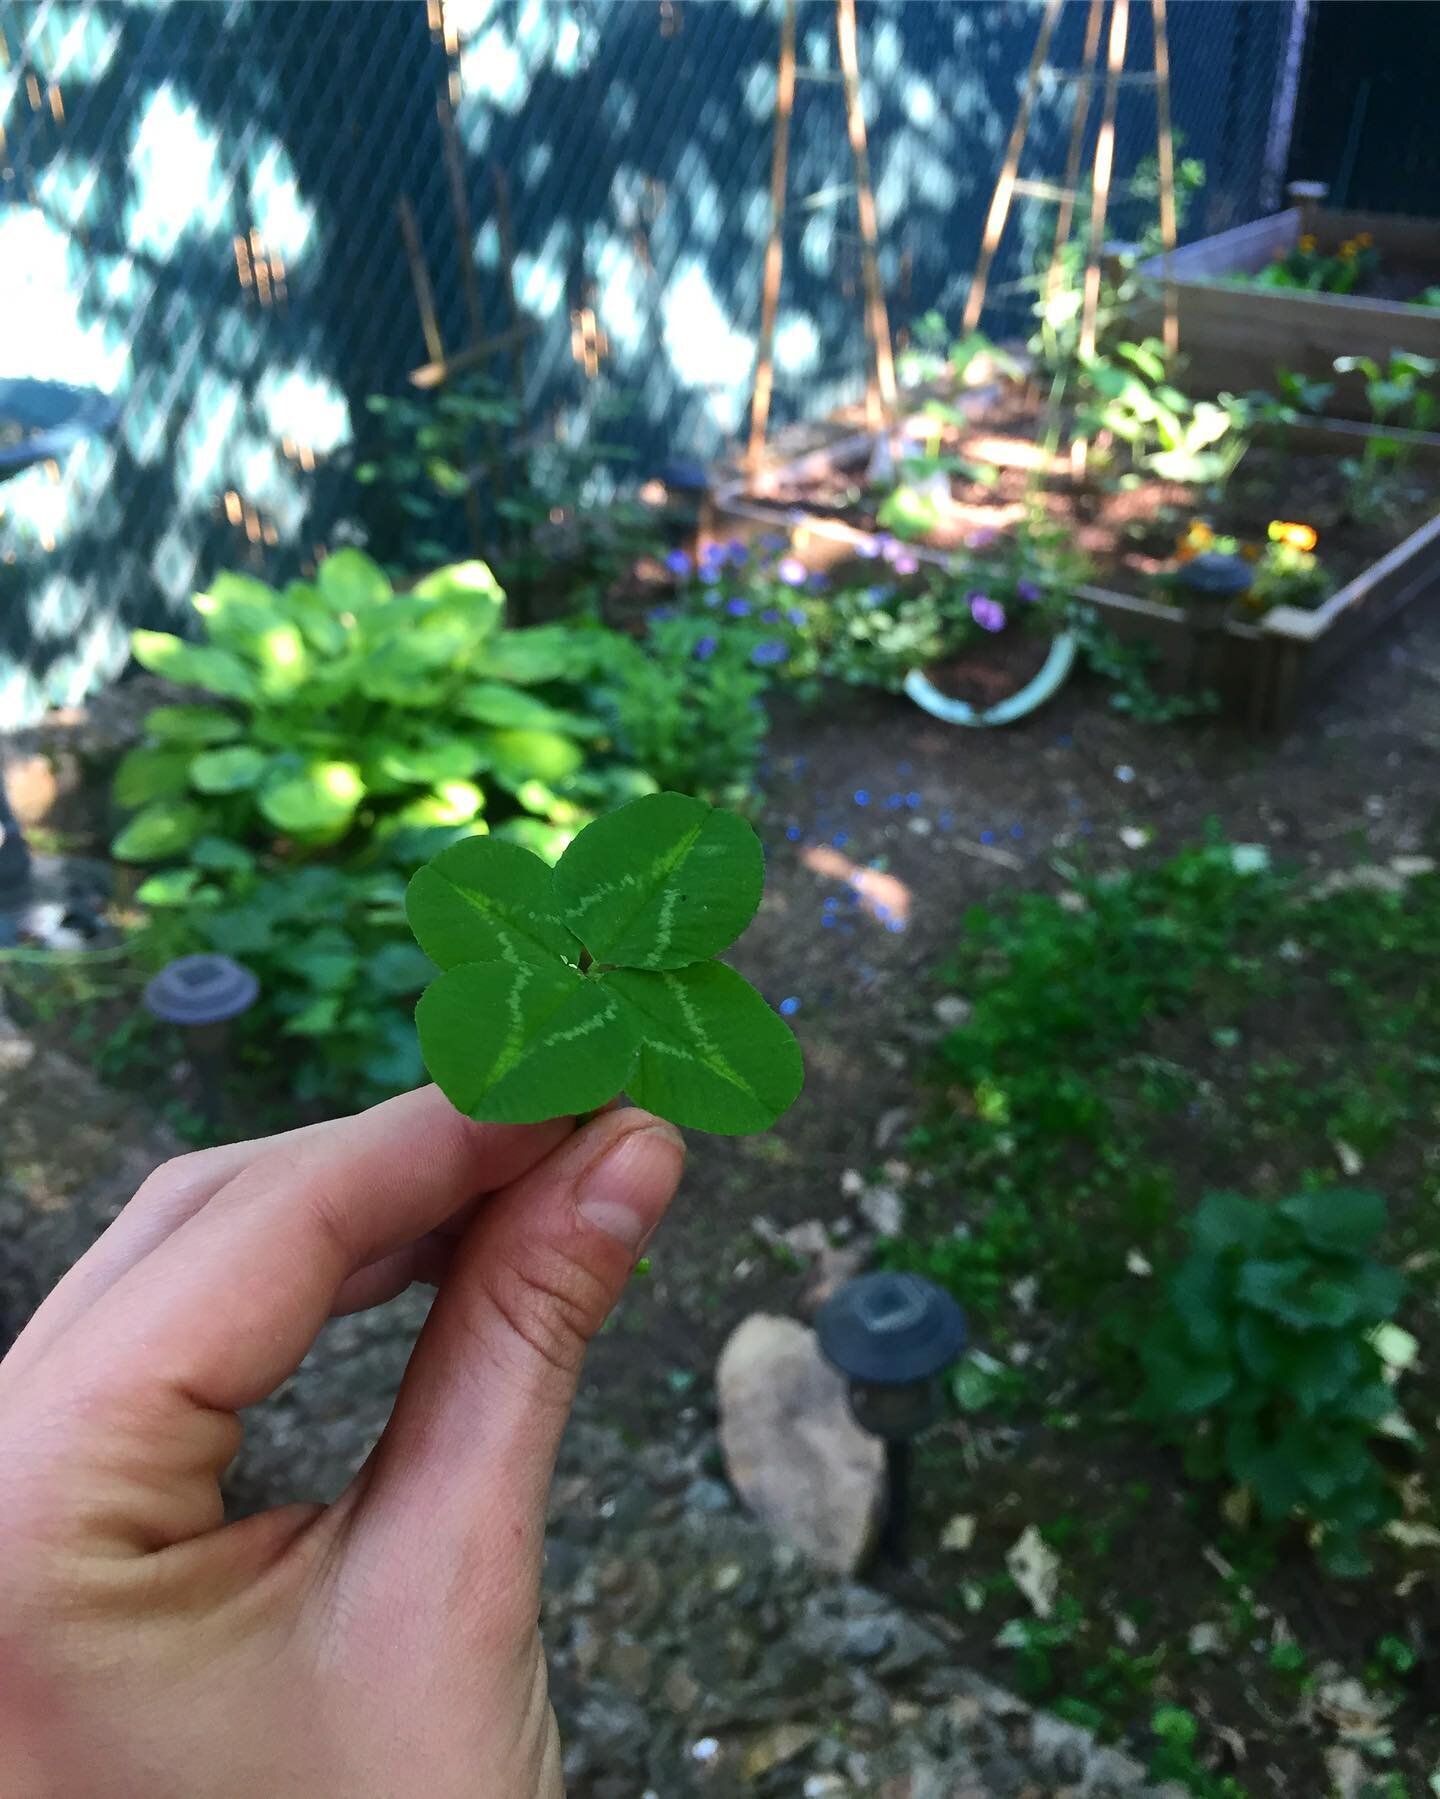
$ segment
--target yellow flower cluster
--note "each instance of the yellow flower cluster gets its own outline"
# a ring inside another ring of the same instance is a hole
[[[1318,543],[1318,534],[1314,527],[1301,522],[1272,520],[1267,527],[1268,543],[1307,553],[1313,551]],[[1217,536],[1212,526],[1205,520],[1193,519],[1176,541],[1174,553],[1176,562],[1185,563],[1216,545]],[[1265,545],[1253,542],[1240,544],[1236,552],[1248,562],[1257,562],[1266,554]],[[1227,540],[1226,549],[1234,548],[1234,540]]]
[[[1270,542],[1283,545],[1304,552],[1314,551],[1318,541],[1318,534],[1312,526],[1303,523],[1274,520],[1269,523],[1267,534]]]
[[[1373,235],[1365,231],[1354,237],[1344,241],[1339,248],[1339,256],[1344,260],[1353,260],[1363,251],[1373,247]],[[1309,247],[1313,248],[1313,238]]]

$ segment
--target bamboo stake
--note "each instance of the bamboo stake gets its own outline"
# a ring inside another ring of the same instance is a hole
[[[789,133],[794,101],[796,57],[796,0],[786,0],[782,23],[775,114],[770,192],[771,226],[766,252],[762,292],[762,314],[753,393],[747,460],[753,468],[758,464],[763,452],[773,390],[773,363],[774,339],[783,264],[783,231],[788,174]]]
[[[866,298],[866,325],[873,356],[873,373],[867,379],[867,423],[872,430],[884,427],[893,415],[896,402],[896,383],[891,336],[878,259],[878,226],[860,86],[855,0],[837,0],[836,28],[851,149],[856,172],[857,200],[862,248],[862,269]]]
[[[1043,296],[1048,303],[1060,286],[1062,255],[1068,244],[1074,218],[1081,158],[1093,97],[1093,77],[1097,62],[1105,0],[1090,0],[1072,124],[1062,187],[1064,191],[1057,214],[1053,250]]]
[[[1166,8],[1166,0],[1152,0],[1156,87],[1157,155],[1160,218],[1163,253],[1164,322],[1163,339],[1167,354],[1175,355],[1179,347],[1178,302],[1172,271],[1172,257],[1176,247],[1177,231],[1174,178],[1174,147],[1171,120],[1169,74],[1170,68]]]
[[[397,213],[427,352],[432,363],[443,363],[445,358],[444,346],[435,305],[433,290],[415,215],[408,197],[402,195],[397,204]]]
[[[1064,0],[1046,0],[1024,87],[1014,120],[1004,162],[992,198],[985,225],[975,274],[963,313],[962,328],[967,332],[974,330],[979,323],[992,263],[1008,216],[1038,80]]]
[[[1093,176],[1089,250],[1085,278],[1079,351],[1082,360],[1087,360],[1095,354],[1106,219],[1114,162],[1115,119],[1120,75],[1124,65],[1129,21],[1129,0],[1113,0],[1108,46],[1106,82],[1101,125],[1097,142]]]

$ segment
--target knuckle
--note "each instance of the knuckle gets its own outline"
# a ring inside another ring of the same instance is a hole
[[[569,1379],[578,1373],[589,1341],[602,1321],[606,1307],[603,1285],[591,1271],[560,1249],[545,1251],[531,1245],[526,1248],[523,1261],[498,1260],[492,1267],[488,1283],[488,1298],[506,1327],[539,1358]]]

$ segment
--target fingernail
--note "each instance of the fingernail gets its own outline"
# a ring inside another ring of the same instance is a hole
[[[670,1159],[676,1177],[685,1154],[684,1140],[674,1128],[660,1121],[629,1132],[600,1157],[582,1176],[577,1197],[577,1211],[587,1222],[626,1245],[634,1253],[639,1253],[657,1226],[664,1205],[656,1206],[661,1192],[669,1197],[660,1173],[671,1174],[665,1162]]]

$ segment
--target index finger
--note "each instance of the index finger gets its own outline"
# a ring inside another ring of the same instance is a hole
[[[478,1124],[458,1113],[435,1088],[427,1088],[387,1101],[322,1137],[281,1140],[249,1163],[201,1209],[116,1283],[56,1348],[85,1391],[173,1398],[174,1403],[232,1412],[260,1400],[297,1367],[329,1313],[334,1296],[350,1273],[434,1228],[466,1201],[514,1181],[570,1132],[569,1119],[528,1126]]]

